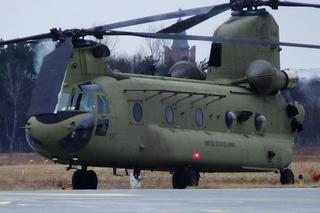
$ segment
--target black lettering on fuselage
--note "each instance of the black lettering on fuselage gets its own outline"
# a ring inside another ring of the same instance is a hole
[[[205,145],[208,146],[222,148],[232,148],[236,146],[235,143],[231,142],[227,142],[211,141],[205,141]]]

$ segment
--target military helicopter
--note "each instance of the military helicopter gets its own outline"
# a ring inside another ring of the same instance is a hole
[[[33,92],[29,114],[30,118],[25,125],[27,139],[31,147],[41,155],[58,163],[68,165],[68,169],[76,169],[72,178],[73,189],[96,189],[98,184],[97,174],[87,167],[112,167],[116,176],[118,168],[133,169],[134,176],[138,179],[141,170],[164,171],[172,173],[172,185],[176,190],[198,185],[201,172],[280,172],[280,183],[285,184],[294,184],[294,175],[290,167],[295,134],[303,129],[304,109],[301,104],[283,97],[280,91],[294,87],[298,80],[296,72],[292,70],[280,70],[280,46],[288,46],[320,49],[319,45],[279,42],[279,27],[266,7],[276,10],[280,7],[309,7],[320,8],[320,5],[274,0],[232,0],[228,3],[168,13],[115,23],[88,29],[73,29],[67,30],[53,29],[48,33],[0,42],[0,46],[51,38],[57,42],[56,49],[45,57]],[[121,35],[165,39],[211,41],[212,45],[207,75],[203,73],[195,66],[187,62],[180,62],[171,68],[169,77],[128,74],[110,69],[105,59],[110,53],[108,47],[100,43],[84,38],[91,35],[100,40],[105,36],[123,36]],[[232,10],[232,16],[227,21],[217,28],[213,36],[202,36],[178,34],[227,10]],[[119,31],[113,29],[185,16],[192,16],[184,20],[155,33]]]

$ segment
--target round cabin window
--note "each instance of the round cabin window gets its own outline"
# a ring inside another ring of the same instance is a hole
[[[166,120],[168,124],[172,124],[174,120],[174,112],[172,106],[167,106],[165,110]]]
[[[255,119],[255,127],[257,131],[260,131],[264,129],[266,125],[266,117],[262,115],[258,114],[256,114]]]
[[[195,120],[198,127],[202,126],[204,123],[204,114],[202,109],[201,108],[197,108],[195,112]]]
[[[227,113],[226,111],[225,118],[225,122],[228,129],[232,129],[231,128],[236,122],[237,117],[236,116],[234,112],[228,111]]]
[[[143,111],[140,103],[135,103],[133,107],[133,116],[135,121],[137,122],[141,122],[143,115]]]

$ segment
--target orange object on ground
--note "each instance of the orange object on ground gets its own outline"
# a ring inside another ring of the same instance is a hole
[[[314,171],[310,174],[309,179],[311,181],[318,182],[320,177],[318,172]]]

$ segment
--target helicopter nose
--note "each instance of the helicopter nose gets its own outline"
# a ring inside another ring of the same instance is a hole
[[[26,125],[26,137],[29,144],[32,149],[37,152],[46,156],[57,156],[65,152],[73,153],[78,151],[84,148],[89,142],[92,135],[95,123],[95,118],[94,114],[90,113],[80,113],[60,112],[57,114],[50,114],[35,116],[31,117],[28,121]]]

